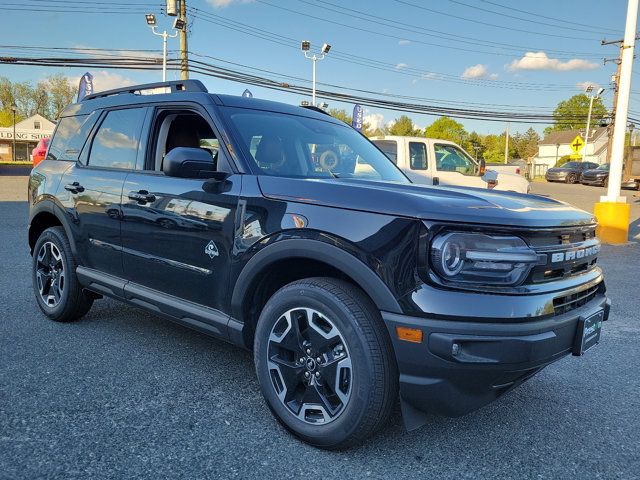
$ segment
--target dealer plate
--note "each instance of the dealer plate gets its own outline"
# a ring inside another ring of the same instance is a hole
[[[579,317],[572,354],[578,356],[583,355],[587,350],[598,343],[600,339],[602,325],[604,318],[604,308],[587,317]]]

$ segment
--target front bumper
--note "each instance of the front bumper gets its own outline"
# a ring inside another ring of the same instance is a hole
[[[586,304],[565,313],[525,322],[489,323],[480,317],[477,321],[461,321],[407,316],[383,312],[383,318],[391,336],[400,374],[400,394],[405,425],[410,430],[419,427],[427,421],[427,412],[448,416],[460,416],[472,411],[492,401],[529,378],[549,364],[571,353],[579,319],[604,308],[604,320],[608,319],[610,302],[602,292]],[[395,330],[397,326],[420,328],[423,332],[423,343],[412,343],[399,340]]]
[[[588,178],[582,177],[580,181],[582,184],[589,185],[596,185],[603,186],[606,179],[606,177],[602,177]]]
[[[567,172],[557,173],[551,173],[547,172],[545,175],[545,179],[548,181],[565,181],[568,173]]]

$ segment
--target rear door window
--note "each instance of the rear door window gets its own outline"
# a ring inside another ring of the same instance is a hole
[[[120,169],[131,169],[135,167],[141,135],[146,113],[146,108],[130,108],[132,109],[115,110],[109,111],[94,136],[89,156],[88,165],[92,167],[98,167]]]
[[[410,161],[410,165],[412,170],[427,170],[427,157],[426,144],[421,142],[409,142]]]
[[[47,160],[59,160],[74,161],[78,160],[80,153],[89,133],[97,118],[97,114],[93,113],[89,115],[80,115],[65,117],[60,119],[51,140],[47,155]]]

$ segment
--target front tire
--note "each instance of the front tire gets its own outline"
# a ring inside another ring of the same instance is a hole
[[[83,292],[76,275],[76,263],[67,237],[62,227],[52,227],[47,229],[41,234],[36,243],[33,252],[32,275],[34,292],[39,307],[44,314],[52,320],[60,322],[67,322],[79,319],[87,313],[92,306],[93,300]]]
[[[284,427],[308,443],[322,448],[333,449],[345,448],[361,442],[382,427],[387,420],[397,397],[398,385],[398,374],[390,340],[378,310],[360,289],[349,283],[331,278],[311,278],[291,283],[280,289],[269,299],[260,316],[255,334],[254,359],[261,390],[271,410]]]
[[[567,184],[573,184],[577,183],[577,175],[574,173],[569,173],[566,177],[565,181],[566,181]]]

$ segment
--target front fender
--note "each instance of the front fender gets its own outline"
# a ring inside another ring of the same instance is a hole
[[[273,263],[283,259],[304,258],[323,262],[339,270],[349,277],[367,293],[380,310],[397,313],[401,313],[401,309],[393,294],[378,275],[366,264],[362,260],[338,247],[319,240],[307,239],[284,239],[271,244],[263,248],[251,257],[240,273],[234,287],[231,302],[233,316],[238,319],[242,318],[242,304],[254,279],[266,268]]]

